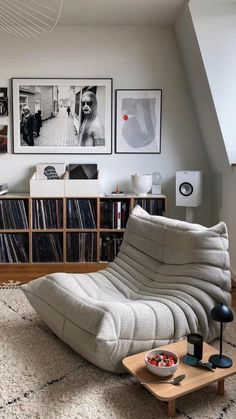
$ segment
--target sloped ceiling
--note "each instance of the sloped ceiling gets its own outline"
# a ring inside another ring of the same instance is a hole
[[[173,23],[177,13],[181,6],[186,0],[64,0],[62,10],[61,16],[57,25],[64,26],[99,25],[142,25],[169,24]]]

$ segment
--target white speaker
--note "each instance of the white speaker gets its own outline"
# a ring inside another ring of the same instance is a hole
[[[176,206],[192,207],[196,207],[200,205],[202,201],[202,171],[177,171],[176,174]]]

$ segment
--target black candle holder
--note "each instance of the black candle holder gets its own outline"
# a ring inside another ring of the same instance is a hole
[[[200,361],[202,359],[203,351],[203,339],[202,335],[196,333],[192,333],[187,335],[187,354],[194,357],[198,360]]]

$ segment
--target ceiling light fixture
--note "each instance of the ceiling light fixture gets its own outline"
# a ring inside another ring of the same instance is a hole
[[[63,0],[0,0],[0,29],[16,36],[24,38],[33,38],[52,31],[55,27],[59,19],[61,12]]]

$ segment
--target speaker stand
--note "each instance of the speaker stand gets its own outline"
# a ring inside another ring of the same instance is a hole
[[[194,217],[194,211],[193,207],[186,207],[186,221],[192,223],[193,223]]]

